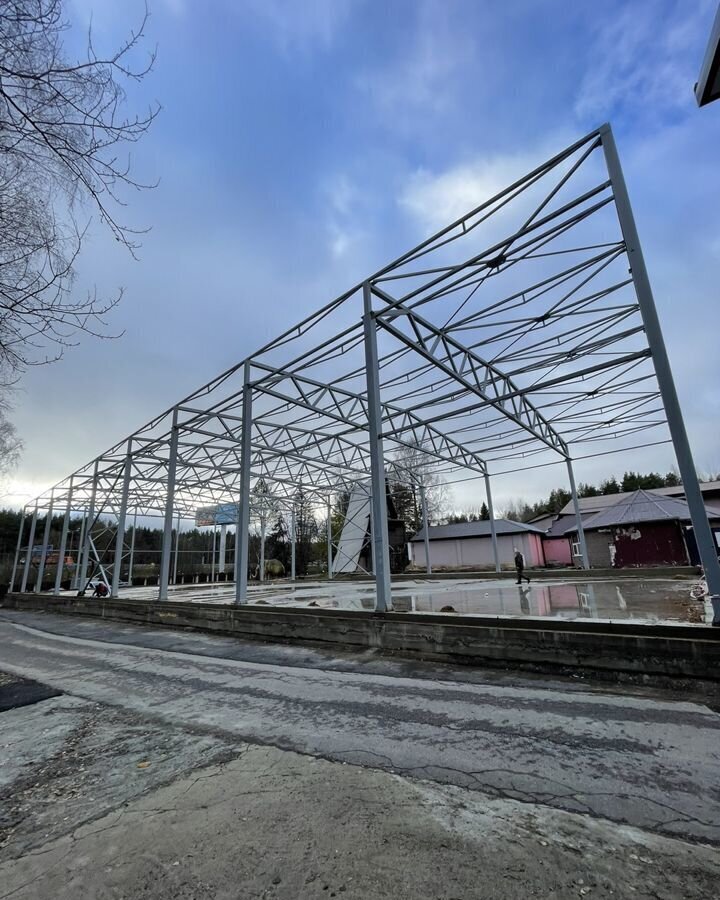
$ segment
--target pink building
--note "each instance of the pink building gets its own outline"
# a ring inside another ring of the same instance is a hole
[[[553,514],[534,519],[530,524],[543,531],[543,546],[546,566],[565,567],[573,565],[571,541],[567,534],[569,524],[574,521],[574,517]]]
[[[433,568],[494,568],[494,561],[490,522],[484,521],[434,526],[429,527],[430,559]],[[542,530],[532,525],[496,518],[495,523],[500,564],[506,568],[513,568],[515,547],[523,553],[527,568],[545,566]],[[426,565],[425,554],[424,529],[409,541],[410,560],[413,565],[422,567]]]

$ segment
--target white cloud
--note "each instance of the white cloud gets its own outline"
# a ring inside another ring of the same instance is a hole
[[[363,195],[356,185],[347,174],[338,174],[327,181],[322,187],[323,203],[325,210],[325,226],[329,236],[329,249],[334,259],[341,259],[348,256],[351,252],[357,253],[366,235],[365,229],[362,223],[364,215],[367,211]]]
[[[319,46],[326,49],[331,46],[356,6],[359,0],[304,0],[300,2],[293,0],[244,0],[239,7],[233,2],[229,4],[239,12],[253,16],[269,33],[281,50],[285,52],[296,49],[304,50]]]
[[[427,230],[435,230],[448,224],[495,194],[529,168],[516,157],[499,157],[495,159],[475,161],[459,165],[436,175],[424,168],[414,172],[400,197],[400,205]]]
[[[381,115],[395,130],[427,127],[429,118],[455,108],[463,75],[467,71],[475,52],[474,42],[469,33],[456,28],[450,17],[451,7],[425,2],[416,6],[417,16],[415,23],[408,30],[409,36],[406,44],[400,44],[385,65],[361,71],[356,78],[356,85],[360,91],[368,96]]]
[[[353,243],[353,236],[349,231],[345,230],[333,223],[328,225],[330,233],[330,247],[332,254],[335,258],[340,258],[346,255]]]
[[[356,186],[346,174],[340,174],[330,180],[327,184],[325,188],[332,211],[338,215],[347,216],[352,214],[358,205],[361,196]]]
[[[441,172],[433,172],[421,168],[411,175],[399,194],[399,205],[416,220],[424,231],[436,230],[449,224],[485,201],[489,199],[556,153],[569,142],[565,137],[557,135],[543,141],[537,147],[517,153],[498,154],[488,157],[478,157],[455,165]]]
[[[586,54],[586,72],[580,83],[575,105],[576,114],[583,119],[605,117],[622,107],[631,107],[636,115],[659,118],[669,111],[691,110],[693,103],[692,90],[700,63],[699,57],[694,63],[694,48],[704,45],[712,16],[710,0],[683,0],[672,4],[658,2],[627,4],[618,14],[606,16]]]

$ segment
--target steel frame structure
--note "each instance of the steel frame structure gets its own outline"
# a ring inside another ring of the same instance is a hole
[[[39,496],[23,512],[32,511],[27,548],[33,547],[38,511],[64,510],[61,559],[71,511],[82,511],[88,524],[101,515],[117,517],[114,560],[124,556],[127,515],[164,517],[159,599],[166,599],[170,575],[174,518],[190,518],[199,506],[237,502],[236,603],[247,602],[248,534],[254,515],[253,498],[259,479],[274,498],[291,507],[299,490],[321,509],[332,494],[370,476],[374,572],[378,612],[391,608],[385,473],[397,452],[409,448],[422,455],[424,468],[447,475],[461,469],[485,481],[488,508],[492,511],[491,475],[565,460],[575,508],[583,562],[588,564],[572,464],[573,458],[623,451],[672,440],[717,621],[720,617],[720,572],[611,127],[603,125],[481,204],[191,394]],[[91,528],[85,525],[81,571],[87,571]],[[113,596],[119,591],[120,564],[110,566]],[[21,524],[13,576],[15,584],[25,527]],[[30,552],[26,554],[21,589],[27,590]],[[34,586],[40,590],[45,554]]]

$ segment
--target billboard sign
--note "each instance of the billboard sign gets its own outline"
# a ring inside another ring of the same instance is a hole
[[[234,503],[228,503],[215,506],[197,508],[195,516],[195,523],[197,527],[220,525],[236,525],[238,517],[238,504]]]

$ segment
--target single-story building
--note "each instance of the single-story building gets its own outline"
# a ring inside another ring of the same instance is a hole
[[[554,567],[567,567],[573,565],[571,545],[567,532],[570,522],[575,522],[575,516],[569,517],[564,517],[554,514],[535,519],[528,523],[543,531],[543,547],[546,566]]]
[[[463,567],[482,568],[494,568],[494,559],[491,532],[491,524],[489,519],[473,522],[433,526],[429,526],[430,561],[433,568],[459,568]],[[526,567],[542,567],[545,563],[543,548],[543,531],[532,525],[504,519],[495,519],[495,526],[500,564],[506,567],[513,567],[515,546],[524,554]],[[420,567],[426,567],[425,550],[425,530],[421,529],[409,542],[410,564]]]
[[[596,513],[629,498],[635,491],[577,498],[581,515],[584,516]],[[714,508],[720,508],[720,481],[710,481],[708,482],[700,482],[699,487],[705,504]],[[668,497],[685,500],[684,489],[682,485],[677,486],[648,489],[648,493],[662,497]],[[570,517],[574,517],[574,506],[571,499],[557,514],[561,519],[565,517],[570,525]],[[537,524],[535,520],[531,524]]]
[[[697,563],[697,551],[692,530],[689,508],[684,500],[660,494],[656,491],[637,490],[598,512],[582,518],[590,567],[632,567],[666,565],[685,565]],[[576,524],[572,524],[565,530],[572,544],[572,554],[575,564],[582,564]],[[720,537],[720,511],[706,507],[707,514],[714,532],[717,544]]]

